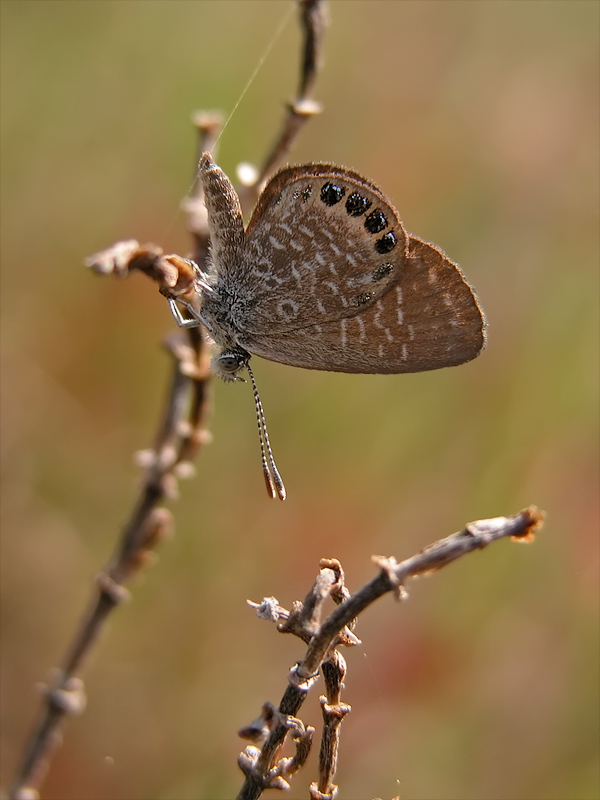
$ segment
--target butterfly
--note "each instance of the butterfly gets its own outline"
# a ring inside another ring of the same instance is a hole
[[[211,249],[208,271],[196,267],[196,289],[200,296],[199,308],[170,296],[170,308],[179,326],[203,325],[218,348],[211,366],[225,380],[241,380],[240,371],[247,371],[253,384],[265,478],[270,494],[285,499],[285,489],[273,459],[260,400],[249,361],[252,354],[295,367],[343,372],[376,374],[418,372],[466,363],[482,353],[486,340],[486,321],[477,296],[461,271],[440,249],[406,232],[398,214],[386,195],[373,183],[352,170],[328,164],[313,163],[283,168],[267,183],[245,228],[240,203],[233,185],[208,152],[203,154],[199,164],[209,225]],[[183,316],[178,304],[184,305],[189,315]]]

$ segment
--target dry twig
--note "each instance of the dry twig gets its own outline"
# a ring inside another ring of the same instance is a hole
[[[408,578],[430,573],[477,549],[482,549],[497,540],[508,537],[515,541],[530,542],[543,523],[543,513],[532,506],[513,516],[481,520],[467,524],[465,529],[428,546],[414,556],[399,563],[392,557],[372,557],[381,570],[376,577],[351,596],[341,590],[343,586],[343,573],[338,562],[327,560],[321,561],[321,570],[304,603],[295,603],[290,613],[280,606],[275,598],[265,598],[260,604],[250,603],[261,617],[276,622],[281,632],[292,632],[308,644],[305,656],[290,670],[288,684],[278,708],[267,704],[262,709],[268,708],[269,721],[258,721],[238,733],[259,743],[264,737],[263,746],[249,745],[240,755],[238,762],[246,778],[237,800],[256,800],[266,788],[289,788],[287,759],[277,759],[290,727],[298,726],[298,713],[309,691],[318,679],[319,668],[324,674],[327,696],[320,698],[325,719],[319,762],[319,782],[311,784],[310,793],[313,800],[333,800],[337,788],[333,782],[337,763],[340,723],[351,708],[340,701],[340,692],[345,674],[345,661],[336,648],[341,645],[352,646],[360,642],[348,628],[364,609],[384,594],[391,591],[400,599],[406,594],[404,586]],[[328,593],[342,603],[319,625],[320,611]],[[263,731],[260,737],[253,733],[258,730]]]
[[[164,412],[160,421],[153,448],[139,455],[139,461],[146,469],[141,491],[112,558],[96,579],[92,600],[61,666],[44,692],[44,704],[10,791],[12,800],[27,800],[38,796],[37,790],[45,775],[52,752],[61,743],[60,729],[67,715],[81,713],[85,706],[84,684],[78,676],[111,611],[129,596],[125,586],[152,558],[154,549],[172,530],[172,515],[160,503],[177,495],[177,479],[191,474],[191,464],[207,437],[206,426],[210,402],[208,353],[201,334],[196,328],[183,334],[177,333],[167,338],[166,347],[173,359],[173,370]],[[173,256],[164,256],[156,246],[140,247],[136,241],[121,242],[92,258],[90,264],[98,273],[123,276],[135,268],[144,271],[160,283],[184,283],[186,260]],[[196,257],[203,252],[200,238],[194,231],[198,243]],[[208,232],[203,249],[207,253]]]

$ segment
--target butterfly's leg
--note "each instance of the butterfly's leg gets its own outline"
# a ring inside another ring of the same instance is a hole
[[[173,317],[178,327],[185,328],[190,328],[199,326],[201,323],[196,311],[188,304],[182,301],[179,301],[192,316],[190,317],[184,317],[180,309],[177,301],[171,297],[167,297],[169,305]]]

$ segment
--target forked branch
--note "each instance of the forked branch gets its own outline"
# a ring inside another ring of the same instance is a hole
[[[290,670],[288,683],[278,709],[266,703],[261,718],[239,732],[242,737],[251,739],[255,744],[246,747],[238,762],[246,778],[237,800],[256,800],[266,788],[287,788],[289,774],[286,770],[287,759],[279,759],[279,754],[289,730],[298,724],[298,713],[309,691],[318,679],[319,668],[323,672],[327,694],[321,701],[325,720],[319,762],[320,780],[309,787],[313,800],[333,800],[336,789],[333,779],[336,770],[340,723],[351,708],[340,701],[340,692],[345,673],[345,661],[337,649],[340,645],[352,646],[360,642],[349,629],[360,613],[382,595],[392,591],[399,600],[406,595],[405,584],[409,578],[434,572],[470,552],[481,549],[498,540],[509,537],[514,541],[531,542],[543,522],[544,514],[534,507],[530,507],[513,516],[481,520],[467,524],[463,530],[433,543],[410,558],[398,563],[394,557],[372,557],[380,571],[376,577],[352,595],[342,591],[343,575],[339,562],[330,559],[321,561],[321,570],[304,603],[295,603],[291,612],[282,607],[275,598],[266,598],[259,604],[251,603],[260,617],[274,621],[281,632],[292,632],[308,644],[304,658]],[[340,604],[323,622],[319,623],[322,606],[329,593]],[[255,745],[264,739],[261,748]]]

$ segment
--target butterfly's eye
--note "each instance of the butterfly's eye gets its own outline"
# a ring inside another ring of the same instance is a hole
[[[217,359],[218,366],[225,372],[234,372],[241,368],[244,364],[245,359],[240,354],[228,352],[220,355]]]
[[[243,381],[244,379],[237,375],[237,372],[248,364],[249,357],[249,353],[241,348],[238,350],[225,350],[213,358],[212,363],[213,370],[222,378],[227,381]]]

